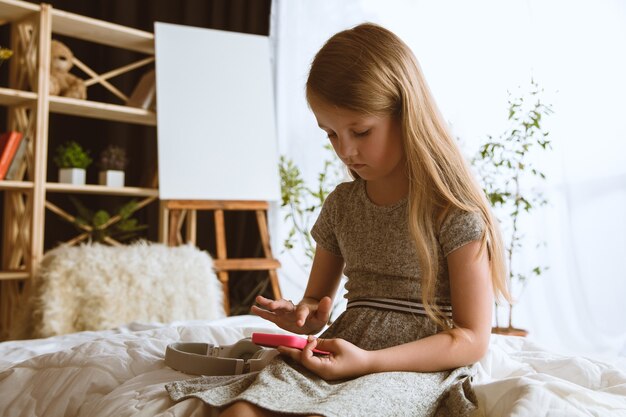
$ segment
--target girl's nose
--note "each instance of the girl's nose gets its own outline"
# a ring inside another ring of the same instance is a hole
[[[349,138],[343,137],[339,137],[338,144],[339,145],[337,150],[339,155],[343,159],[348,159],[357,155],[358,154],[358,150],[355,142]]]

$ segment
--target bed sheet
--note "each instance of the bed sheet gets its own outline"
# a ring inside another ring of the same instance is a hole
[[[207,322],[179,322],[166,325],[133,323],[115,330],[96,332],[84,332],[40,340],[0,343],[0,416],[89,416],[93,417],[116,416],[172,416],[188,417],[211,416],[214,412],[195,399],[172,403],[164,389],[165,383],[192,377],[165,367],[163,360],[165,348],[169,343],[199,341],[220,344],[230,344],[257,331],[282,332],[277,327],[254,316],[238,316]],[[626,373],[618,368],[600,361],[551,353],[522,338],[493,335],[487,355],[477,364],[478,372],[473,382],[484,416],[626,416]]]

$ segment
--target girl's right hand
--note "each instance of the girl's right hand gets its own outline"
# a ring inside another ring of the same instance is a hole
[[[329,296],[324,297],[319,301],[308,298],[303,299],[297,306],[289,300],[273,300],[260,296],[256,296],[256,302],[262,307],[252,306],[251,312],[265,319],[274,323],[281,328],[294,333],[303,334],[315,334],[322,330],[329,320],[332,306],[332,300]]]

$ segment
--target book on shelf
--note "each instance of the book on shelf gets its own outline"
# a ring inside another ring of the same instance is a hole
[[[148,110],[155,111],[156,109],[156,83],[155,70],[151,70],[143,75],[126,103],[129,106],[141,108]]]
[[[3,133],[0,137],[0,180],[4,179],[13,158],[18,149],[23,137],[22,133],[17,131],[10,131]]]
[[[6,180],[14,181],[18,181],[22,179],[24,175],[26,164],[28,140],[24,137],[23,137],[11,162],[5,177]]]

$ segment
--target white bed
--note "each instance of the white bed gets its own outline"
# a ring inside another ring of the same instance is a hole
[[[163,360],[167,344],[179,341],[200,341],[218,344],[229,344],[258,330],[280,332],[278,328],[253,316],[238,316],[210,321],[177,322],[166,325],[133,323],[114,330],[76,333],[44,339],[0,343],[0,416],[88,416],[93,417],[116,416],[211,416],[213,412],[197,399],[174,403],[170,400],[164,388],[165,383],[191,377],[166,367]],[[588,359],[555,355],[539,348],[526,339],[493,335],[488,355],[478,364],[479,371],[474,383],[481,407],[486,416],[626,416],[626,372],[614,366]]]

